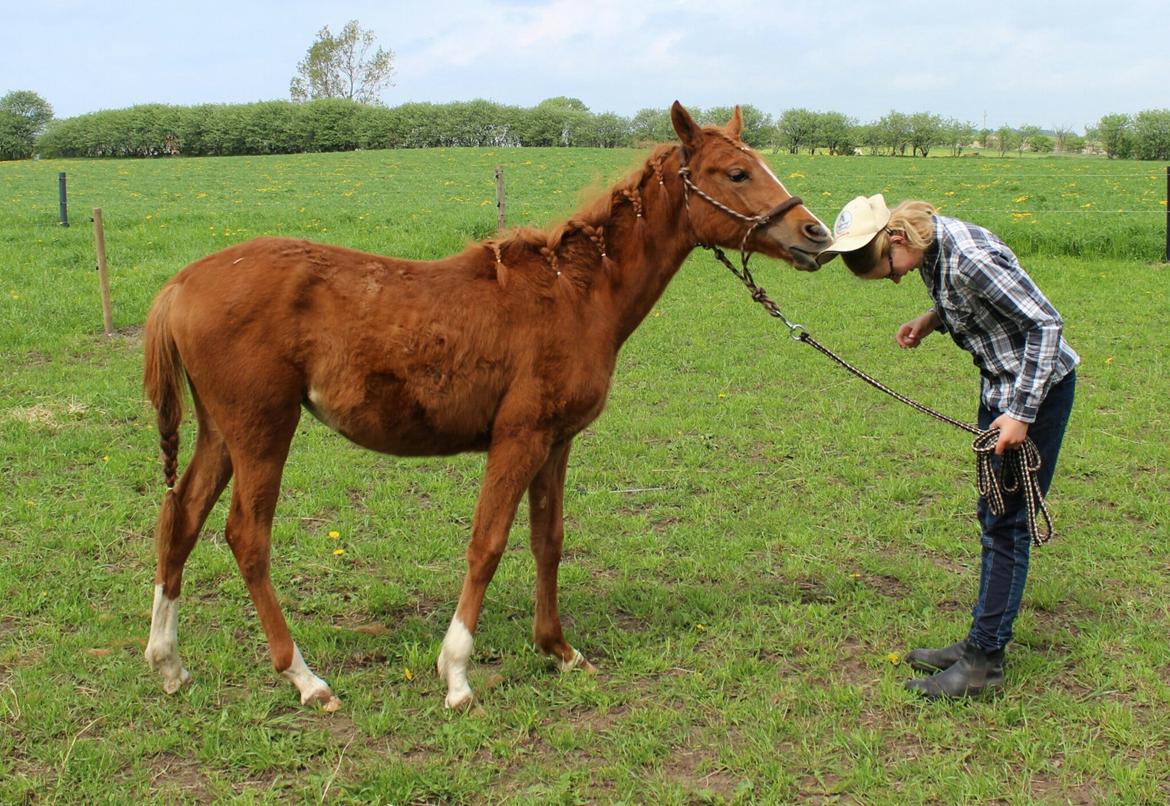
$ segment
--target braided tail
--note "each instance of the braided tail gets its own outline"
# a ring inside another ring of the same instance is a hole
[[[179,285],[168,285],[157,297],[148,315],[144,332],[145,358],[144,385],[147,394],[156,411],[165,483],[168,488],[173,489],[177,479],[179,444],[179,427],[183,417],[185,370],[170,327],[170,310]]]

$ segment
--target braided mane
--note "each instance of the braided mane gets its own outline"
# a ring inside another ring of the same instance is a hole
[[[633,226],[637,226],[644,217],[643,186],[655,176],[659,185],[663,185],[662,162],[678,146],[662,145],[657,147],[644,163],[592,200],[563,222],[545,228],[516,227],[497,237],[486,240],[481,245],[492,253],[502,284],[507,273],[533,264],[532,257],[539,257],[553,273],[571,272],[578,285],[589,285],[589,276],[599,265],[607,271],[611,266],[606,243],[607,229],[612,232],[619,224],[617,216],[620,209],[628,206],[633,212]],[[629,222],[622,221],[620,226],[630,226]]]

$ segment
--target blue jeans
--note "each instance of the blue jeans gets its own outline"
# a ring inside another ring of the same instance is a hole
[[[1012,625],[1020,607],[1028,571],[1031,544],[1023,498],[1019,493],[1005,496],[1005,512],[997,517],[991,513],[984,498],[978,500],[978,513],[982,528],[982,557],[979,596],[972,610],[972,625],[968,638],[986,652],[1001,650],[1012,639]],[[1074,399],[1075,375],[1075,370],[1049,389],[1035,420],[1029,427],[1028,436],[1035,444],[1042,459],[1037,480],[1045,496],[1049,489]],[[978,423],[985,430],[999,414],[980,404]]]

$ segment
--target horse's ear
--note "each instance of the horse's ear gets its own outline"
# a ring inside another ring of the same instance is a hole
[[[731,118],[725,128],[726,132],[732,137],[739,138],[742,131],[743,121],[740,105],[735,105]]]
[[[674,129],[684,146],[693,147],[698,137],[699,127],[684,107],[676,99],[671,108],[671,118]]]

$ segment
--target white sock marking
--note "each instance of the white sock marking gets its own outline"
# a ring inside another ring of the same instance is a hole
[[[320,701],[326,711],[333,711],[340,707],[340,702],[333,694],[329,686],[309,669],[298,648],[294,643],[293,648],[293,657],[290,666],[281,673],[297,688],[301,696],[301,703],[306,705],[316,700]]]
[[[169,599],[163,594],[163,584],[156,584],[153,603],[150,635],[145,652],[145,656],[150,666],[163,677],[163,690],[172,695],[191,680],[191,676],[182,666],[177,649],[178,599]]]
[[[470,703],[473,694],[467,680],[467,669],[474,645],[474,638],[456,614],[453,618],[445,637],[437,664],[439,675],[447,681],[448,691],[445,701],[446,708],[457,708]]]

